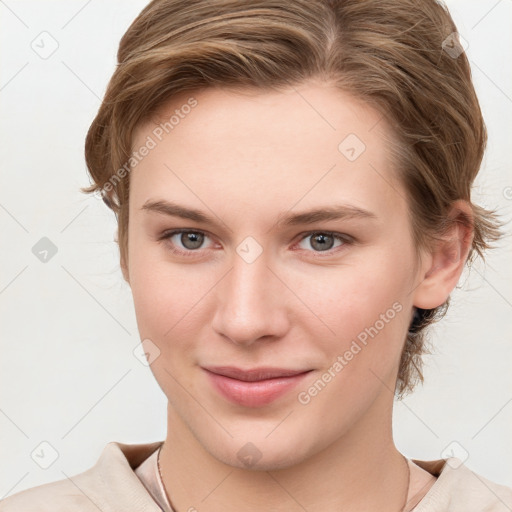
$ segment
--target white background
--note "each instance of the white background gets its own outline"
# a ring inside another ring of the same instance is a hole
[[[142,443],[166,438],[166,400],[150,371],[132,354],[139,341],[130,289],[122,278],[114,236],[116,227],[114,215],[97,198],[80,193],[78,188],[89,184],[83,156],[85,134],[97,110],[114,67],[118,41],[147,0],[13,1],[0,1],[0,111],[1,171],[0,204],[1,245],[0,258],[0,310],[1,334],[0,371],[0,497],[78,473],[92,467],[107,442]],[[512,266],[510,262],[511,239],[507,238],[488,256],[487,266],[477,265],[461,282],[448,315],[437,328],[434,338],[436,353],[426,359],[425,385],[395,407],[394,428],[397,447],[410,457],[427,460],[450,456],[447,446],[455,440],[453,455],[463,458],[468,453],[466,465],[479,474],[500,483],[512,486],[512,371]],[[511,153],[512,131],[512,0],[452,0],[447,3],[462,35],[469,44],[467,52],[489,132],[488,151],[474,196],[487,207],[497,207],[505,219],[511,219],[512,196]],[[40,468],[30,456],[43,440],[53,445],[60,457],[47,469]],[[56,52],[45,60],[38,56],[30,45],[45,30],[59,43]],[[35,257],[31,248],[43,237],[48,237],[59,250],[46,264]]]

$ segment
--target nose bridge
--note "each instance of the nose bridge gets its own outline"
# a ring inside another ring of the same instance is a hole
[[[256,256],[254,247],[250,247],[250,241],[248,247],[241,243],[237,250],[237,254],[233,254],[232,267],[218,291],[218,306],[215,313],[214,328],[220,333],[226,336],[236,343],[243,344],[249,344],[264,336],[280,336],[286,327],[286,317],[283,294],[276,287],[282,286],[276,278],[269,267],[271,263],[262,251]]]

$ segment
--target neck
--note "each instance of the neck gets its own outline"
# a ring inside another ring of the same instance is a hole
[[[175,512],[180,512],[207,509],[211,512],[227,512],[243,510],[249,512],[265,510],[282,511],[335,512],[373,510],[398,512],[402,510],[406,500],[409,482],[409,472],[405,459],[394,446],[391,427],[392,403],[386,402],[387,412],[377,407],[332,444],[308,458],[287,468],[272,470],[253,470],[231,466],[213,457],[198,441],[170,405],[168,409],[168,432],[160,456],[163,483]]]

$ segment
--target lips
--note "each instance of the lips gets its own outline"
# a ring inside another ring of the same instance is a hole
[[[259,407],[269,404],[293,389],[311,370],[297,370],[277,368],[256,368],[244,370],[232,367],[211,367],[203,369],[213,387],[219,394],[232,403],[246,407]]]
[[[266,367],[244,370],[234,367],[206,367],[205,369],[213,373],[234,379],[248,382],[252,382],[282,377],[289,377],[304,373],[310,370],[296,370]]]

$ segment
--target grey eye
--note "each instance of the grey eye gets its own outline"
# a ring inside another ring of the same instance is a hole
[[[179,237],[179,240],[185,249],[192,250],[199,248],[203,244],[204,238],[204,234],[197,232],[184,232],[173,235]]]
[[[334,238],[333,236],[320,233],[318,234],[311,235],[311,245],[312,247],[321,251],[325,250],[329,250],[333,246],[334,242]]]
[[[307,240],[309,247],[301,246],[302,249],[308,249],[313,248],[315,252],[321,252],[328,251],[335,247],[335,241],[338,240],[338,244],[336,247],[342,246],[345,242],[341,237],[333,234],[321,232],[308,234],[301,240],[300,244],[304,244]]]

